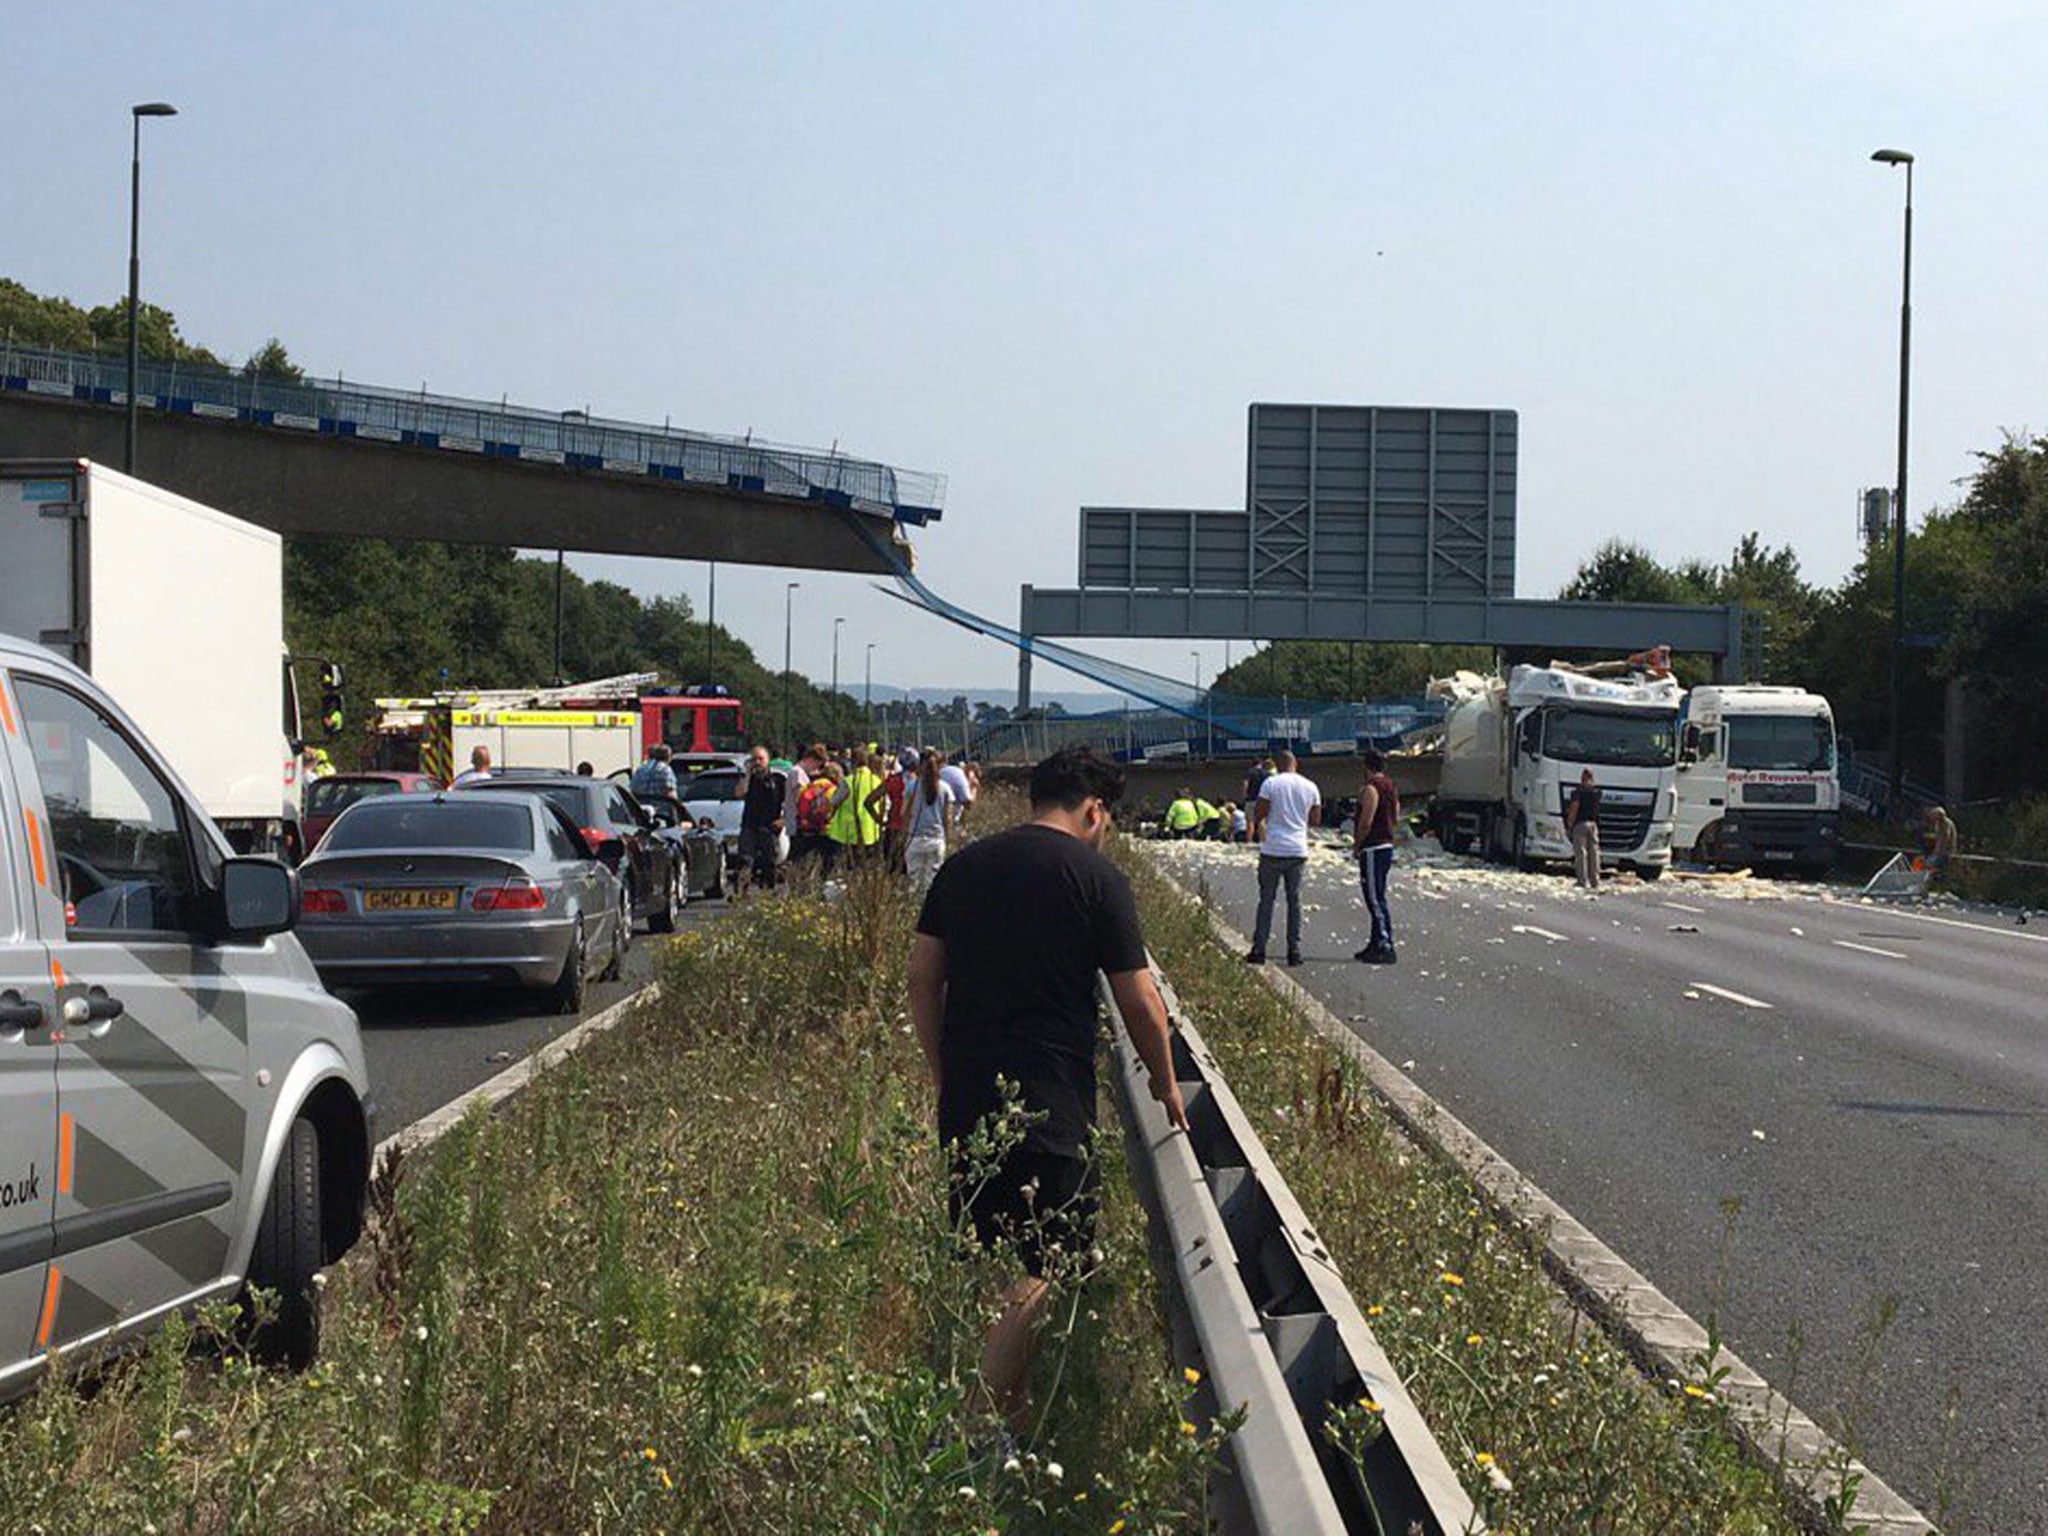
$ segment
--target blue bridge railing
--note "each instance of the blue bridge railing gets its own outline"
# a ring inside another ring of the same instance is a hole
[[[606,473],[646,477],[842,506],[920,526],[940,517],[946,482],[942,475],[904,470],[838,453],[596,417],[578,409],[558,412],[331,379],[281,380],[198,365],[145,361],[137,372],[139,405],[151,411]],[[126,357],[0,345],[0,389],[104,405],[126,405]]]

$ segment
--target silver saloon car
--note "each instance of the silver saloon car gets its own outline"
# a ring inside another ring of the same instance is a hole
[[[624,886],[615,871],[616,847],[593,851],[571,820],[538,795],[438,795],[369,798],[344,811],[300,870],[302,894],[300,937],[327,985],[367,987],[442,982],[503,983],[546,989],[561,1012],[580,1011],[587,979],[615,975],[632,936]]]

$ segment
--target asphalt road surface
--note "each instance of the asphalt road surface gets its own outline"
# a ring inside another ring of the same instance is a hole
[[[454,986],[343,992],[342,996],[357,1011],[379,1120],[374,1133],[380,1140],[420,1118],[571,1028],[578,1019],[550,1012],[537,996],[510,989]],[[589,1017],[645,985],[652,978],[660,937],[648,934],[642,924],[617,982],[589,984],[583,1017]],[[724,901],[697,901],[684,909],[684,926],[711,920],[728,910]]]
[[[1400,964],[1369,968],[1350,959],[1366,933],[1353,863],[1319,850],[1305,880],[1305,966],[1291,974],[1700,1321],[1716,1304],[1726,1198],[1741,1200],[1718,1311],[1730,1346],[1824,1424],[1859,1400],[1854,1436],[1875,1471],[1932,1515],[1941,1487],[1975,1484],[1956,1530],[2048,1531],[2048,1266],[2048,926],[1957,908],[1890,908],[1769,882],[1618,884],[1589,900],[1556,875],[1520,875],[1448,857],[1421,843],[1391,882]],[[1162,855],[1248,933],[1256,903],[1253,849],[1164,843]],[[1898,1305],[1865,1372],[1873,1312],[1887,1296]],[[1942,1412],[1959,1393],[1955,1443],[1943,1451]],[[1286,950],[1278,912],[1271,954]]]

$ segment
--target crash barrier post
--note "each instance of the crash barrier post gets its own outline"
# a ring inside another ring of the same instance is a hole
[[[1264,1536],[1383,1532],[1452,1536],[1485,1530],[1470,1499],[1347,1289],[1330,1255],[1270,1157],[1165,976],[1153,965],[1153,974],[1173,1025],[1173,1063],[1191,1127],[1185,1136],[1171,1129],[1150,1093],[1142,1064],[1122,1031],[1114,1032],[1117,1101],[1135,1154],[1134,1181],[1170,1247],[1172,1276],[1193,1328],[1218,1412],[1245,1415],[1224,1449],[1250,1529]],[[1380,1430],[1357,1456],[1333,1442],[1324,1429],[1333,1412],[1373,1403]],[[1106,1006],[1114,1007],[1105,980],[1100,988]]]

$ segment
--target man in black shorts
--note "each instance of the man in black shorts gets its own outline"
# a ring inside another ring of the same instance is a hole
[[[938,1092],[939,1135],[952,1163],[953,1211],[968,1215],[983,1246],[1012,1240],[1026,1273],[1004,1287],[1001,1312],[986,1338],[981,1373],[997,1409],[1019,1430],[1026,1424],[1028,1372],[1055,1255],[1084,1253],[1092,1240],[1096,1196],[1088,1143],[1095,1117],[1096,975],[1106,973],[1124,1026],[1150,1077],[1151,1092],[1171,1126],[1187,1128],[1181,1097],[1171,1066],[1168,1019],[1151,977],[1129,882],[1100,852],[1124,781],[1121,769],[1083,747],[1063,750],[1037,764],[1030,777],[1031,821],[964,846],[941,866],[923,906],[910,960],[909,989],[914,1026]],[[997,1078],[1015,1084],[1028,1122],[1022,1138],[985,1177],[965,1167],[962,1149],[978,1126],[1003,1109]]]

